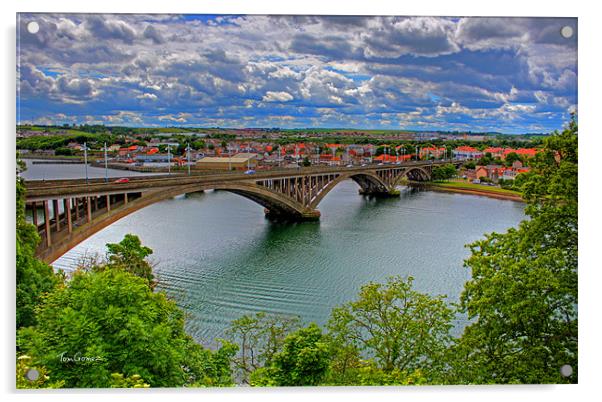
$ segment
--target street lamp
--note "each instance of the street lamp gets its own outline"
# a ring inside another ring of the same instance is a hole
[[[170,144],[167,144],[168,158],[168,175],[172,174],[171,173],[171,157],[170,148]]]
[[[191,173],[191,168],[190,151],[190,146],[188,142],[187,145],[187,159],[188,173],[189,177]]]
[[[107,151],[107,145],[105,141],[104,146],[104,156],[105,174],[105,182],[108,182],[108,170]]]
[[[85,179],[87,185],[88,183],[88,171],[87,152],[87,144],[88,143],[84,142],[84,155],[85,173]]]

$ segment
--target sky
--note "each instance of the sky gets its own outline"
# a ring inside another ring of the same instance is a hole
[[[478,18],[371,16],[155,15],[117,14],[19,14],[17,25],[17,124],[97,124],[134,126],[257,127],[302,128],[317,127],[408,130],[491,131],[506,133],[550,132],[563,127],[577,106],[577,18]],[[559,33],[564,26],[572,26],[574,34],[568,39]],[[28,32],[27,25],[34,20],[40,27],[36,34]]]

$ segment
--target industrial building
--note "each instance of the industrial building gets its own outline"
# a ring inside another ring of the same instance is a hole
[[[257,153],[239,153],[230,157],[205,157],[197,161],[196,165],[196,169],[207,170],[240,170],[255,169],[257,162]]]

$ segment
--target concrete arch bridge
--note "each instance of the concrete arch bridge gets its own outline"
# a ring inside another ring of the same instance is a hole
[[[187,175],[166,175],[131,178],[127,183],[104,182],[105,179],[33,181],[26,182],[26,210],[42,239],[37,251],[37,256],[47,262],[51,262],[90,236],[120,219],[147,206],[179,195],[212,189],[229,191],[254,201],[264,207],[269,219],[292,221],[316,220],[321,216],[317,205],[340,182],[351,179],[359,185],[361,194],[380,196],[398,195],[396,188],[402,180],[419,181],[430,181],[433,166],[451,162],[440,162],[410,162],[399,165],[392,165],[352,167],[307,168],[272,170],[249,175],[237,172]]]

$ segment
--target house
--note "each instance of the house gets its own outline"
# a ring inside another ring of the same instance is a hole
[[[419,153],[420,157],[420,159],[429,159],[432,157],[436,158],[440,158],[444,155],[446,148],[444,147],[425,147],[420,149]]]
[[[511,153],[515,153],[520,156],[523,157],[527,158],[531,158],[535,156],[539,150],[532,148],[522,148],[518,149],[506,148],[503,152],[501,158],[503,161],[507,156],[507,155]]]
[[[453,150],[453,154],[455,158],[464,160],[467,159],[477,159],[482,157],[483,156],[483,152],[473,147],[467,146],[461,146]]]
[[[483,151],[484,154],[490,153],[493,158],[501,158],[504,152],[504,148],[500,147],[487,147],[489,148],[485,148]]]
[[[84,149],[83,145],[80,144],[76,142],[71,142],[67,144],[67,148],[78,151],[83,151]]]
[[[501,178],[502,179],[506,181],[509,180],[514,180],[518,174],[518,173],[516,170],[512,169],[506,169],[503,174]]]
[[[382,154],[373,158],[373,161],[377,162],[390,163],[394,163],[398,161],[398,159],[396,156],[392,155],[384,154]]]
[[[486,166],[476,166],[475,171],[474,177],[475,179],[479,179],[483,177],[487,177],[490,175]]]

